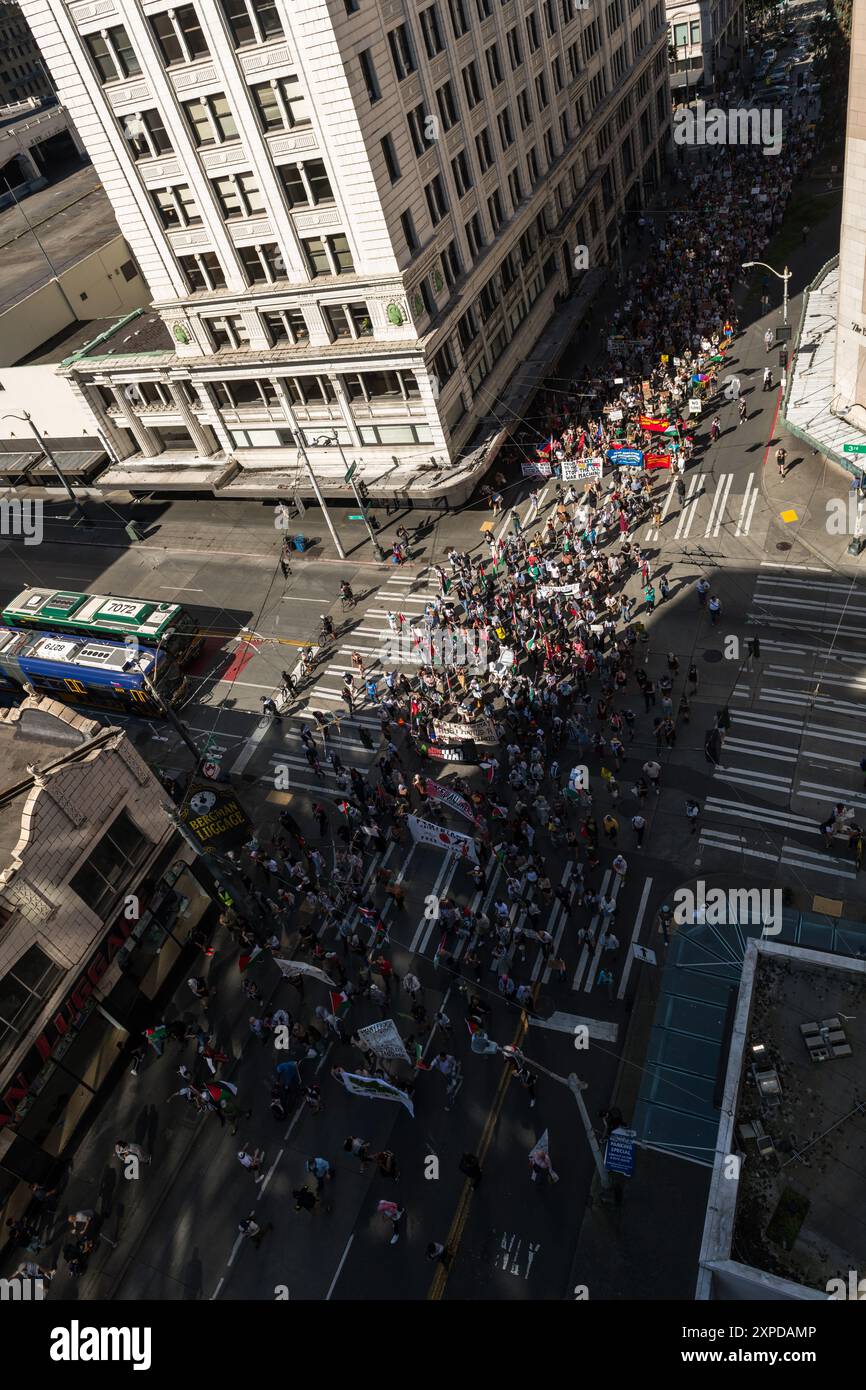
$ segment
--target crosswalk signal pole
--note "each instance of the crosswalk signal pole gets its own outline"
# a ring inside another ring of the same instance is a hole
[[[369,519],[369,504],[361,498],[354,476],[350,477],[350,483],[371,541],[373,545],[378,559],[385,560],[385,553],[375,534]]]

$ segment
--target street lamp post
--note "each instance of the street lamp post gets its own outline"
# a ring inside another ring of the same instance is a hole
[[[345,560],[346,556],[328,511],[320,488],[299,433],[297,446],[298,454],[305,464],[314,493],[321,508],[337,552],[340,559]]]
[[[68,481],[62,471],[56,458],[46,444],[40,432],[28,412],[24,411],[21,415],[9,412],[0,415],[0,419],[12,419],[17,420],[28,425],[32,432],[36,441],[49,463],[55,471],[70,501],[80,511],[80,506]]]
[[[353,476],[348,478],[366,527],[371,542],[379,560],[385,560],[385,553],[374,532],[367,515],[367,509],[360,495]],[[317,438],[317,443],[326,443],[330,445],[337,444],[347,475],[349,472],[349,466],[341,443],[338,436],[323,435]]]
[[[604,1165],[603,1156],[590,1119],[582,1094],[588,1084],[582,1081],[573,1073],[566,1077],[553,1072],[534,1060],[526,1057],[520,1050],[509,1044],[500,1048],[504,1055],[532,1067],[558,1083],[566,1086],[576,1101],[587,1140],[603,1191],[607,1192],[611,1186],[610,1174]]]
[[[787,325],[788,289],[788,284],[792,273],[786,265],[783,272],[779,272],[766,263],[755,261],[750,261],[741,264],[741,268],[745,269],[755,267],[760,267],[768,270],[783,281],[783,325]]]

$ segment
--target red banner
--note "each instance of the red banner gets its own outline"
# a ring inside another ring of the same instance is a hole
[[[638,422],[641,429],[651,432],[663,432],[670,427],[670,421],[665,418],[660,418],[644,416],[639,416]]]
[[[670,469],[671,465],[671,454],[644,453],[644,468],[648,470],[664,468]]]

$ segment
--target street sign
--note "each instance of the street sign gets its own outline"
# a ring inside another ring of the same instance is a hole
[[[636,959],[655,966],[657,962],[655,952],[650,949],[635,943],[632,948],[634,957]]]
[[[350,481],[357,468],[357,462],[352,462],[349,466],[345,475],[344,480],[347,484]]]
[[[851,454],[866,454],[866,444],[843,444],[843,452]]]
[[[636,1130],[621,1127],[611,1133],[606,1142],[604,1158],[604,1166],[609,1171],[618,1172],[626,1176],[632,1176],[634,1172]]]
[[[348,520],[357,521],[363,521],[365,517],[361,514],[349,514],[347,518]]]

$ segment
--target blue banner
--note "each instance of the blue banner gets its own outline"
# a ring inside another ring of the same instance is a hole
[[[622,449],[607,449],[606,454],[609,461],[616,466],[623,466],[642,467],[644,458],[643,451],[638,449],[626,448]]]

